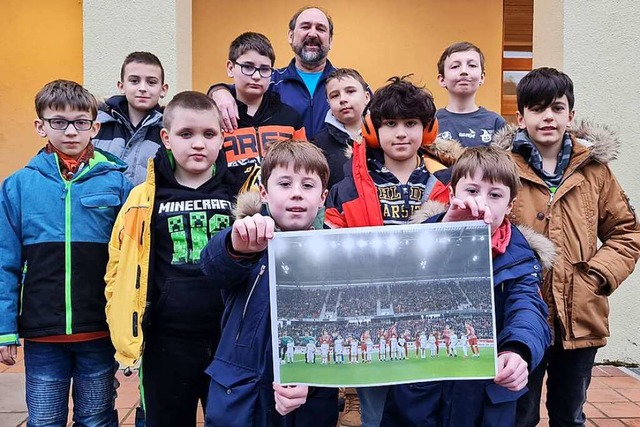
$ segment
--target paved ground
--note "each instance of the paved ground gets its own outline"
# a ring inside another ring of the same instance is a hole
[[[594,367],[592,381],[588,393],[588,402],[585,407],[585,412],[589,420],[587,426],[612,427],[640,427],[640,368],[629,369],[606,366]],[[7,427],[26,426],[27,413],[24,401],[24,371],[21,351],[17,363],[12,367],[0,366],[0,427]],[[138,404],[137,375],[125,377],[120,371],[117,376],[121,383],[116,404],[122,426],[134,425],[135,408]],[[549,426],[545,414],[539,426]],[[203,425],[201,412],[198,417],[199,425]]]

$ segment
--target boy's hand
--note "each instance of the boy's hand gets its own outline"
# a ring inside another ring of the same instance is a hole
[[[237,220],[233,224],[231,235],[231,243],[234,251],[241,253],[255,253],[264,251],[268,245],[268,240],[274,237],[275,224],[272,218],[258,214]]]
[[[498,373],[494,379],[495,383],[512,391],[518,391],[526,386],[528,379],[527,361],[526,363],[519,354],[512,352],[503,352],[498,357]]]
[[[238,121],[239,115],[236,101],[227,88],[221,85],[210,91],[209,95],[217,105],[220,111],[223,124],[223,131],[229,133],[238,128]]]
[[[283,416],[303,405],[306,401],[308,390],[308,386],[301,385],[293,386],[284,386],[274,383],[273,386],[277,412]]]
[[[483,197],[468,197],[463,200],[455,197],[452,197],[450,201],[450,206],[442,220],[442,222],[451,222],[482,219],[485,223],[490,224],[492,223],[492,215],[489,207],[485,202]]]
[[[0,346],[0,362],[8,366],[14,365],[17,357],[17,345],[13,344],[6,346]]]

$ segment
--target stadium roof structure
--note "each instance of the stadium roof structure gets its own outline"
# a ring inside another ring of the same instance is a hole
[[[476,221],[471,223],[439,224],[393,227],[372,227],[344,230],[327,230],[312,232],[284,233],[272,242],[275,252],[276,276],[278,285],[308,286],[329,285],[350,285],[384,283],[409,283],[425,280],[480,277],[491,276],[489,227]]]

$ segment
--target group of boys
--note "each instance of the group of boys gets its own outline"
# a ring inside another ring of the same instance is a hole
[[[207,426],[336,425],[338,389],[274,384],[269,306],[267,244],[277,231],[482,219],[491,228],[498,357],[498,373],[493,380],[435,382],[359,389],[363,425],[516,425],[536,425],[543,375],[548,372],[547,403],[550,419],[562,426],[584,423],[583,405],[597,348],[607,343],[608,296],[630,275],[640,254],[640,232],[631,206],[608,166],[616,151],[616,139],[592,140],[596,134],[581,126],[573,130],[573,84],[567,75],[551,68],[534,69],[518,83],[518,129],[508,127],[494,136],[505,121],[475,104],[475,94],[484,78],[484,59],[478,47],[463,42],[448,47],[438,65],[440,85],[450,91],[448,107],[437,111],[430,93],[402,78],[393,78],[370,97],[366,83],[356,70],[321,68],[330,110],[315,145],[304,140],[305,130],[296,107],[287,107],[269,87],[275,56],[267,38],[257,33],[244,33],[231,43],[227,71],[235,85],[231,92],[237,102],[239,129],[226,129],[215,103],[202,93],[179,92],[161,112],[157,101],[167,93],[162,66],[153,54],[136,52],[125,58],[118,86],[122,95],[109,99],[100,114],[94,97],[77,83],[59,80],[47,84],[36,96],[36,132],[48,142],[27,166],[3,181],[0,202],[0,362],[14,365],[19,332],[24,341],[28,425],[66,424],[69,389],[73,378],[74,421],[80,425],[116,425],[114,358],[123,366],[140,368],[142,404],[146,425],[195,425],[197,402],[203,402]],[[310,63],[323,44],[312,38],[297,39],[307,7],[295,15],[290,26],[291,43],[306,51]],[[560,254],[552,268],[553,243]],[[525,232],[511,223],[532,227]],[[230,209],[239,190],[236,209]]]

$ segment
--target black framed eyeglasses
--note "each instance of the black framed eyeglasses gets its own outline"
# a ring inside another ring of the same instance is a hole
[[[83,119],[69,120],[61,118],[42,118],[43,121],[47,122],[52,129],[57,130],[66,130],[71,123],[77,131],[89,131],[92,127],[94,120],[87,119]]]
[[[239,66],[242,74],[249,76],[253,76],[257,70],[262,78],[267,78],[271,76],[273,72],[273,68],[264,66],[265,67],[255,67],[254,65],[243,63],[239,63],[234,61],[234,64]]]

